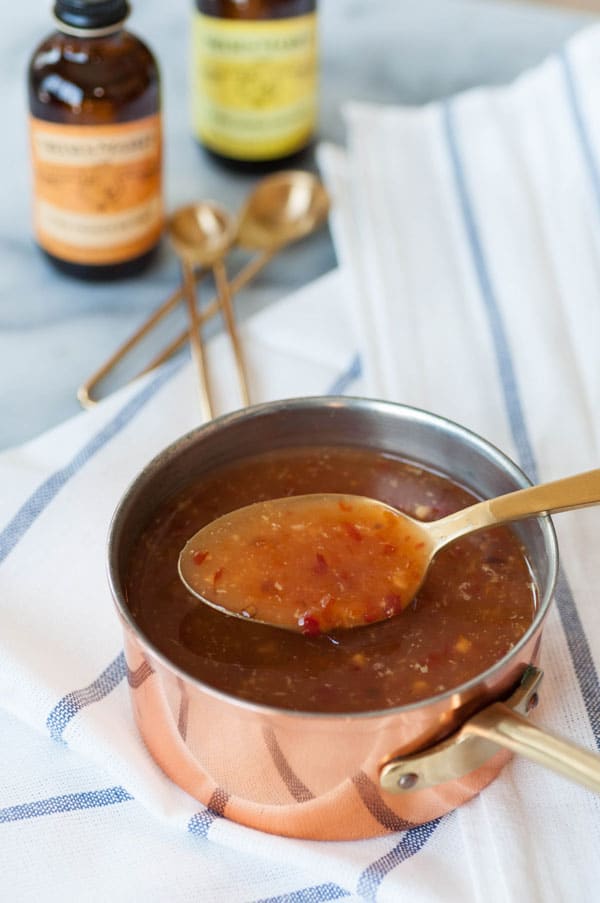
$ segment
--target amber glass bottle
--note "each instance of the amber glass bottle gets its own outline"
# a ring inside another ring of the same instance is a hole
[[[199,141],[214,154],[243,168],[264,168],[281,163],[310,144],[316,126],[317,104],[317,23],[316,0],[196,0],[193,28],[192,64],[192,91],[194,130]]]
[[[161,130],[159,72],[153,55],[140,39],[122,28],[130,9],[126,0],[56,0],[54,11],[57,29],[36,48],[31,59],[28,76],[33,187],[34,232],[39,245],[57,267],[74,276],[99,279],[122,277],[140,272],[150,261],[160,238],[163,222],[161,175]]]

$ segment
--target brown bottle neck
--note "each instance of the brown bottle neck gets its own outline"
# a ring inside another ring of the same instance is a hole
[[[299,16],[316,11],[316,0],[196,0],[196,8],[203,14],[220,18],[242,19],[255,20],[285,18]]]

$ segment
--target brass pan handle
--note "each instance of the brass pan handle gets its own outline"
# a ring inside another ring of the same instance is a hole
[[[552,733],[544,731],[529,722],[526,717],[512,710],[503,703],[495,703],[480,712],[469,721],[466,727],[469,733],[483,738],[523,756],[600,794],[600,756],[576,745]]]
[[[580,747],[562,738],[538,728],[529,722],[525,716],[537,703],[538,691],[543,675],[537,668],[528,667],[518,688],[506,702],[494,702],[467,720],[457,732],[445,740],[416,754],[392,757],[380,768],[380,782],[383,789],[393,793],[421,790],[459,778],[480,767],[501,748],[520,754],[600,794],[600,755]]]

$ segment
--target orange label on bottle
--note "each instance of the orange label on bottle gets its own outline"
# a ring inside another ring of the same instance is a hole
[[[69,262],[93,265],[105,265],[123,262],[145,253],[158,241],[163,225],[161,178],[161,122],[158,114],[133,122],[97,126],[50,123],[31,116],[31,143],[34,183],[33,189],[34,229],[39,245],[52,255]]]

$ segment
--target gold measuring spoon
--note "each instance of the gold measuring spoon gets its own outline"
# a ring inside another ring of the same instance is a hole
[[[251,282],[276,254],[287,245],[308,235],[325,223],[329,209],[329,198],[324,186],[314,174],[300,170],[289,170],[270,175],[259,181],[243,206],[239,217],[236,241],[247,250],[258,252],[229,283],[230,295],[234,295]],[[83,407],[92,407],[96,402],[92,396],[94,389],[141,339],[147,335],[161,319],[174,309],[182,299],[184,291],[182,287],[172,294],[129,339],[125,341],[101,367],[78,389],[77,396]],[[163,351],[152,359],[140,373],[144,374],[157,367],[183,346],[188,339],[188,332],[184,331],[168,344]],[[218,298],[213,298],[199,314],[200,321],[204,323],[220,310]],[[203,276],[202,271],[194,273],[197,281]]]
[[[259,253],[230,281],[230,290],[233,296],[252,281],[273,257],[287,245],[299,240],[314,231],[325,222],[329,209],[329,197],[322,183],[310,172],[293,170],[280,172],[266,177],[260,181],[243,206],[239,216],[236,243],[247,250]],[[184,345],[188,337],[186,332],[182,332],[158,355],[152,359],[141,373],[145,373],[161,364]],[[216,298],[206,305],[201,315],[203,320],[211,318],[220,309]]]
[[[224,209],[212,202],[202,202],[181,208],[172,215],[166,225],[171,243],[180,261],[183,278],[183,289],[189,317],[189,336],[198,374],[202,413],[206,421],[213,418],[213,410],[206,359],[200,334],[201,324],[196,303],[196,284],[194,276],[194,266],[212,267],[218,294],[218,301],[222,308],[233,346],[244,403],[248,404],[248,390],[241,348],[233,315],[228,285],[223,262],[223,258],[234,240],[235,230],[233,221]]]
[[[559,480],[512,492],[490,500],[482,501],[441,519],[428,522],[420,522],[379,501],[360,496],[326,493],[288,497],[258,502],[222,516],[199,530],[186,544],[179,557],[179,574],[187,589],[205,603],[228,614],[311,635],[369,624],[390,618],[407,607],[425,579],[430,564],[439,551],[457,539],[483,529],[519,519],[593,505],[600,502],[600,468]]]

